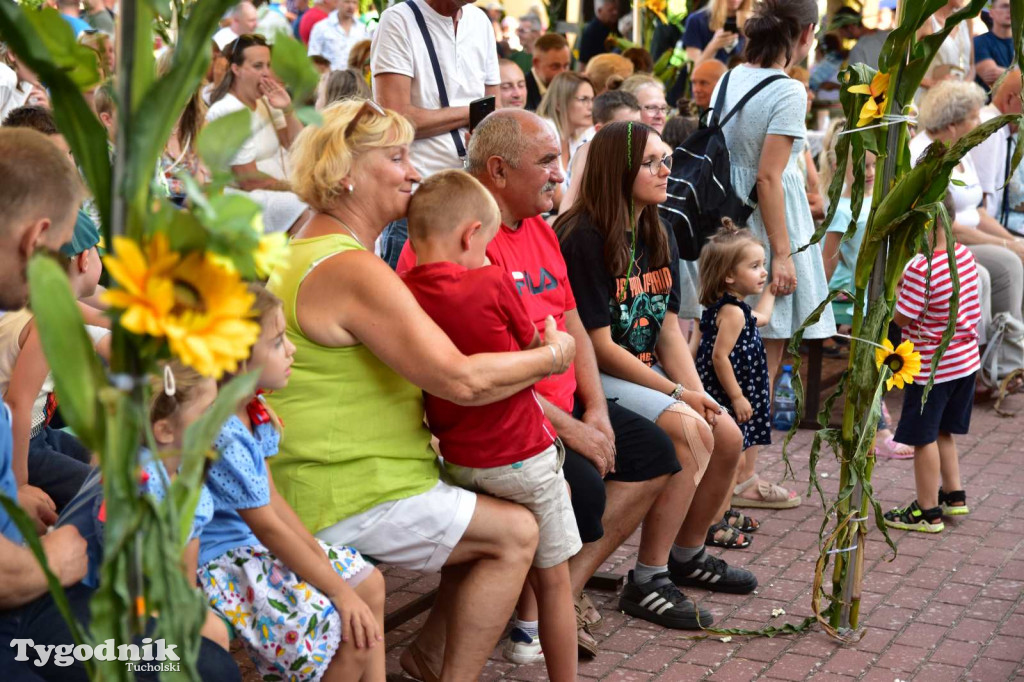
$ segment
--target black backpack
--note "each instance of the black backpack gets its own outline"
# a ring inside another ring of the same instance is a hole
[[[746,203],[736,195],[730,179],[730,156],[722,128],[748,101],[772,82],[788,77],[780,74],[766,78],[749,90],[728,114],[722,115],[730,71],[724,76],[707,126],[696,131],[674,150],[672,171],[668,180],[667,199],[659,208],[660,217],[674,232],[679,249],[680,259],[696,261],[704,244],[720,228],[723,217],[729,217],[738,225],[745,225],[757,202],[756,184],[751,192]]]

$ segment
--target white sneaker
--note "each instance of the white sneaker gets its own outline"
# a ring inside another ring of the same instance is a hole
[[[544,662],[544,656],[539,639],[532,638],[520,628],[513,627],[503,646],[503,658],[517,665],[525,665]]]

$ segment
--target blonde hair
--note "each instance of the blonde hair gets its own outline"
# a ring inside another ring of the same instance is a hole
[[[643,73],[635,73],[624,80],[617,89],[634,95],[635,96],[642,90],[649,87],[654,87],[660,90],[664,95],[665,91],[665,84],[660,80],[649,74]]]
[[[562,140],[569,142],[575,138],[569,118],[569,110],[573,100],[582,85],[587,84],[593,88],[592,82],[585,76],[574,72],[568,71],[559,74],[552,80],[536,111],[538,115],[553,121]]]
[[[617,89],[626,78],[634,73],[634,64],[628,59],[617,54],[607,53],[595,56],[588,61],[584,73],[591,82],[594,88],[596,96],[608,90]]]
[[[737,227],[729,218],[723,218],[721,228],[703,247],[700,254],[698,268],[700,275],[699,298],[701,304],[705,306],[714,305],[727,291],[726,278],[732,274],[740,262],[744,249],[749,245],[765,246],[749,230]]]
[[[351,100],[333,103],[321,112],[322,124],[307,126],[295,141],[290,154],[291,172],[290,180],[293,191],[314,210],[323,211],[332,208],[342,195],[342,179],[350,173],[356,160],[370,150],[410,144],[414,137],[414,127],[408,120],[394,111],[385,110],[384,117],[377,113],[368,102]],[[347,136],[346,130],[357,116],[361,117]],[[364,112],[364,107],[370,108],[369,113]]]
[[[500,210],[492,196],[478,180],[464,171],[452,169],[436,173],[422,182],[410,201],[408,216],[408,233],[414,247],[419,242],[446,235],[466,221],[479,220],[485,227],[498,226],[501,220]]]
[[[725,22],[728,14],[727,0],[711,0],[709,11],[709,19],[708,23],[710,31],[714,32],[724,27]],[[748,13],[752,10],[753,0],[744,0],[736,13],[737,17],[737,23],[741,24],[739,15],[742,13]]]
[[[158,366],[160,371],[150,378],[151,395],[149,405],[149,421],[151,425],[159,421],[173,418],[182,407],[194,399],[196,389],[209,379],[176,359]],[[169,395],[165,378],[169,373],[173,379],[173,393]]]
[[[838,161],[836,149],[840,137],[840,133],[846,125],[846,118],[840,117],[833,119],[823,139],[823,148],[818,157],[819,173],[819,186],[827,197],[828,192],[838,168]]]

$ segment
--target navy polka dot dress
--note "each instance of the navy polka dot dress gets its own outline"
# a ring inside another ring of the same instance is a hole
[[[750,307],[743,301],[726,293],[718,302],[704,311],[700,322],[701,338],[696,361],[696,368],[707,393],[735,416],[732,405],[714,370],[712,356],[718,332],[716,321],[719,312],[724,305],[736,305],[743,311],[746,322],[729,357],[737,380],[744,395],[752,405],[752,418],[743,424],[738,424],[744,439],[744,449],[757,445],[767,445],[771,443],[769,377],[764,346]]]

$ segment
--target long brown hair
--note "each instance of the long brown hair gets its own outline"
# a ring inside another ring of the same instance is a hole
[[[818,24],[819,18],[816,0],[761,0],[750,17],[744,24],[743,32],[747,39],[744,57],[752,65],[768,68],[784,54],[787,63],[791,60],[794,48],[806,26]]]
[[[633,122],[614,122],[603,126],[590,143],[587,162],[580,180],[580,190],[570,208],[558,217],[554,225],[560,241],[564,242],[581,221],[590,221],[604,238],[604,265],[613,276],[626,275],[631,253],[627,232],[638,228],[638,235],[649,255],[649,267],[653,270],[668,266],[670,254],[667,234],[659,221],[657,205],[646,206],[637,217],[637,228],[629,225],[630,211],[633,198],[633,188],[649,137],[658,133],[645,124]]]
[[[257,34],[245,34],[240,36],[226,46],[222,52],[223,56],[228,59],[228,67],[222,79],[215,87],[210,96],[210,104],[215,103],[224,97],[230,90],[234,83],[235,78],[231,65],[242,66],[245,62],[245,49],[256,46],[271,48],[265,38]]]

